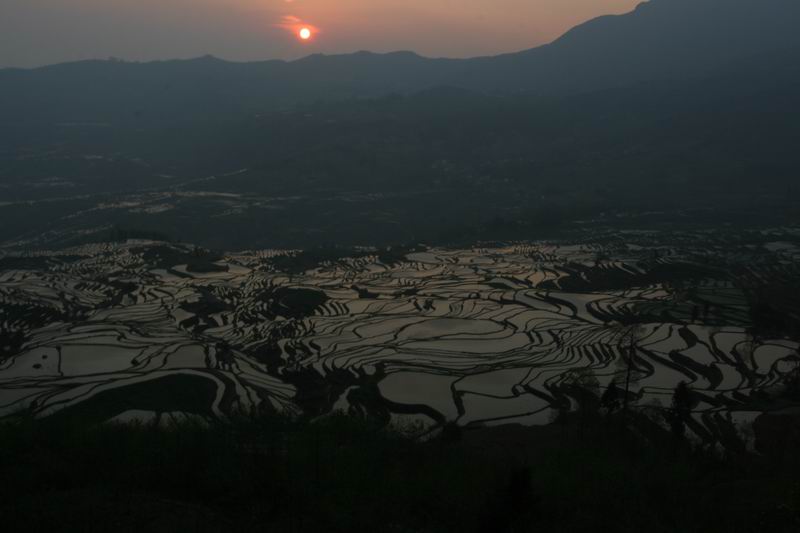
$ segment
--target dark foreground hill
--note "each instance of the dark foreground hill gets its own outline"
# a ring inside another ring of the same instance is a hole
[[[28,421],[0,424],[0,472],[4,481],[0,489],[3,525],[11,531],[225,532],[239,530],[308,532],[327,531],[468,532],[601,531],[763,532],[780,533],[795,531],[800,517],[797,495],[797,461],[791,453],[776,457],[730,456],[724,459],[663,434],[661,441],[644,444],[635,430],[622,430],[618,419],[584,416],[541,428],[503,427],[466,432],[448,431],[440,438],[421,442],[408,433],[341,416],[311,421],[268,416],[205,424],[188,422],[170,426],[88,426],[78,421]]]

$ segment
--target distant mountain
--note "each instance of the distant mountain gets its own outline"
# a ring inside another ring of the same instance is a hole
[[[227,62],[210,56],[195,59],[137,63],[92,60],[33,69],[0,71],[0,122],[41,120],[48,121],[104,121],[135,120],[139,121],[190,120],[272,110],[321,99],[334,100],[355,97],[372,97],[394,92],[409,92],[446,82],[447,74],[458,61],[426,59],[408,52],[382,54],[360,53],[334,56],[314,55],[293,62],[273,61],[246,63]]]
[[[497,94],[532,93],[546,95],[585,92],[646,81],[692,78],[723,70],[733,62],[774,50],[800,46],[800,33],[796,28],[800,15],[800,3],[796,0],[650,0],[626,15],[600,17],[575,28],[551,44],[514,54],[464,60],[428,59],[409,52],[378,54],[364,52],[335,56],[315,55],[293,62],[276,61],[233,63],[206,56],[195,60],[136,63],[113,61],[84,61],[29,70],[14,69],[0,70],[0,122],[55,122],[200,120],[234,114],[255,113],[288,107],[298,103],[413,92],[444,85]]]

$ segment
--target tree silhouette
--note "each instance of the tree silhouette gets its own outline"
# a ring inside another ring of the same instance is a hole
[[[587,367],[570,371],[564,378],[564,385],[573,389],[573,393],[578,394],[580,412],[579,425],[579,431],[582,436],[586,423],[587,411],[597,409],[597,399],[599,392],[600,384],[591,367]],[[561,405],[570,405],[566,402]]]
[[[620,394],[619,388],[617,385],[616,380],[613,380],[606,389],[601,398],[601,406],[610,414],[617,410],[620,402],[619,398]]]
[[[692,403],[691,392],[686,382],[681,381],[677,386],[673,394],[669,420],[672,432],[677,438],[683,439],[685,432],[685,424],[691,413]]]
[[[624,377],[624,392],[622,404],[623,414],[623,421],[627,419],[629,409],[630,391],[631,382],[636,380],[639,376],[635,361],[636,355],[637,345],[645,333],[645,328],[639,324],[628,325],[617,327],[614,335],[621,354],[618,364],[623,367]]]

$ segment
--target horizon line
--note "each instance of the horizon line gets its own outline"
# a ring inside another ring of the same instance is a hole
[[[129,64],[143,64],[196,61],[203,59],[211,59],[234,64],[249,64],[280,63],[289,64],[315,57],[341,57],[362,54],[385,56],[403,54],[412,54],[420,59],[457,62],[493,58],[518,54],[549,46],[558,41],[576,29],[599,19],[610,17],[619,17],[629,15],[634,12],[643,4],[648,3],[652,0],[642,0],[630,11],[617,14],[605,14],[590,18],[571,27],[550,41],[529,47],[511,51],[463,57],[441,56],[432,56],[424,55],[412,50],[394,50],[386,52],[376,52],[364,49],[349,52],[333,53],[316,52],[293,59],[272,58],[268,59],[240,60],[229,59],[218,56],[213,53],[208,53],[196,56],[148,59],[139,60],[110,56],[104,58],[98,57],[93,57],[49,63],[32,66],[0,66],[0,71],[16,70],[23,71],[31,71],[64,65],[94,62],[117,62]]]

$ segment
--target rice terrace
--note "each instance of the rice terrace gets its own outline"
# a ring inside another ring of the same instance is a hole
[[[796,533],[800,531],[800,47],[799,0],[370,0],[72,0],[2,0],[0,8],[0,529],[4,533],[541,533]]]
[[[658,234],[631,231],[622,238],[597,235],[582,242],[491,244],[471,249],[417,248],[218,253],[183,244],[143,241],[85,245],[54,252],[7,253],[0,260],[0,296],[4,337],[0,362],[0,407],[6,416],[28,408],[40,416],[63,412],[83,413],[97,420],[168,421],[192,416],[207,420],[247,411],[321,415],[339,411],[374,416],[388,424],[412,425],[421,433],[437,432],[450,423],[465,427],[505,424],[544,425],[598,401],[610,387],[619,390],[615,399],[667,429],[673,391],[683,382],[692,390],[691,416],[685,420],[690,437],[706,444],[746,449],[754,446],[753,424],[762,413],[798,406],[779,394],[800,369],[798,344],[779,329],[797,323],[798,234],[788,228],[753,232],[721,232]]]

